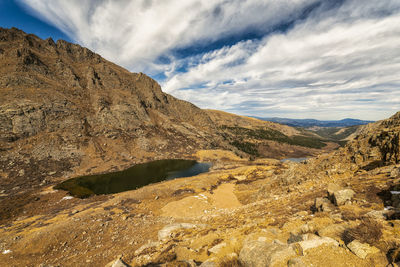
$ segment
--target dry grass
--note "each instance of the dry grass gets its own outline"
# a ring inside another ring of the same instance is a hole
[[[367,243],[371,245],[373,245],[379,241],[382,235],[382,225],[376,221],[372,219],[368,218],[363,218],[358,226],[354,228],[346,230],[343,234],[343,240],[344,240],[346,244],[351,242],[354,240],[358,240],[363,243]]]

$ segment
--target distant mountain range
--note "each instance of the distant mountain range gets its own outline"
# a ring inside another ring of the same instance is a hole
[[[280,118],[276,117],[268,118],[267,118],[255,117],[262,120],[270,121],[294,127],[306,127],[304,128],[317,126],[320,127],[346,127],[359,125],[363,125],[374,122],[374,121],[361,120],[355,119],[347,118],[340,120],[327,120],[305,119],[300,119]]]

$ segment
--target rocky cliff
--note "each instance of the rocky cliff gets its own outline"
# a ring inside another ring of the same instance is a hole
[[[73,167],[81,166],[80,172],[84,172],[90,168],[105,171],[113,165],[130,164],[151,158],[189,155],[196,149],[213,147],[217,144],[222,145],[211,120],[204,111],[187,102],[179,100],[161,91],[160,86],[151,78],[141,73],[132,73],[106,60],[86,48],[60,40],[55,43],[52,39],[43,40],[14,28],[0,30],[0,164],[9,177],[44,177],[47,173],[60,172]]]

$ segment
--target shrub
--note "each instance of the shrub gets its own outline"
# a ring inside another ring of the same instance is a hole
[[[344,240],[346,244],[351,242],[354,240],[358,240],[363,243],[367,243],[371,245],[374,245],[374,243],[378,242],[382,235],[382,225],[376,221],[372,219],[368,218],[363,218],[358,226],[354,228],[346,230],[343,234],[343,238],[342,239]]]

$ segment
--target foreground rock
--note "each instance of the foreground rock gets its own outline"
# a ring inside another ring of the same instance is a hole
[[[349,188],[344,189],[335,184],[329,184],[328,187],[328,196],[331,200],[336,206],[340,206],[346,204],[346,203],[351,201],[351,200],[355,194],[355,192],[351,189],[347,189]]]
[[[246,243],[245,243],[243,247],[240,252],[239,257],[240,262],[245,266],[254,267],[266,267],[281,266],[285,265],[290,258],[297,256],[296,251],[290,246],[282,244],[276,243],[270,243],[259,241],[251,241]]]

